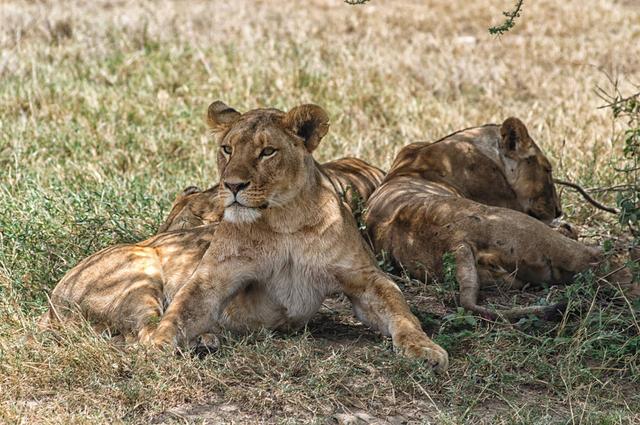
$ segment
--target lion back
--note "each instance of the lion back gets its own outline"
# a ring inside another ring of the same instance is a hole
[[[321,165],[322,169],[329,178],[341,197],[347,204],[353,212],[359,211],[375,190],[380,186],[385,176],[385,172],[379,168],[357,158],[351,157],[346,157],[340,159],[328,162]]]

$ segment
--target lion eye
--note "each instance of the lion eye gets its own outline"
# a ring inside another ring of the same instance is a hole
[[[260,157],[263,158],[267,158],[273,156],[277,151],[276,149],[269,147],[267,147],[261,150]]]
[[[231,155],[232,151],[232,150],[231,146],[227,145],[224,145],[221,147],[223,151],[226,155]]]

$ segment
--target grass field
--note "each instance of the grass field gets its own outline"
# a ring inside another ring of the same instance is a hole
[[[424,365],[394,355],[389,342],[354,321],[345,299],[331,299],[304,331],[292,335],[265,332],[245,337],[225,337],[218,353],[202,359],[119,346],[82,327],[54,335],[35,332],[35,320],[45,309],[47,293],[70,267],[89,254],[112,244],[142,240],[156,232],[178,190],[195,183],[203,188],[218,180],[212,147],[203,119],[207,105],[218,98],[242,111],[261,106],[286,109],[309,101],[323,106],[331,116],[331,129],[315,156],[322,161],[352,154],[387,168],[399,149],[410,142],[433,140],[464,127],[520,116],[552,161],[556,175],[592,188],[618,184],[621,148],[614,137],[618,130],[594,89],[611,89],[607,76],[619,76],[622,90],[631,92],[640,81],[640,2],[631,0],[525,1],[525,12],[513,30],[497,39],[487,31],[514,2],[504,0],[372,1],[365,6],[349,6],[337,0],[201,2],[137,1],[5,1],[0,2],[0,423],[209,422],[344,423],[550,423],[629,424],[640,422],[640,307],[613,285],[586,274],[568,287],[499,294],[511,303],[562,295],[572,300],[562,321],[549,323],[527,318],[515,324],[487,322],[458,311],[449,284],[431,285],[400,279],[410,303],[430,334],[451,353],[450,372],[434,377]],[[611,215],[592,209],[572,192],[562,191],[566,219],[577,225],[586,241],[625,243],[629,238]]]

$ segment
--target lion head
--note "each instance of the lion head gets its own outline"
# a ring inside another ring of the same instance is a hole
[[[529,135],[526,127],[519,119],[511,117],[505,120],[500,128],[500,139],[499,148],[504,159],[505,174],[516,195],[522,211],[544,222],[549,222],[562,215],[561,203],[555,187],[552,175],[552,167],[549,161]]]
[[[242,114],[217,100],[208,107],[207,121],[212,131],[217,134],[219,148],[217,152],[217,158],[220,177],[220,196],[224,209],[223,220],[234,223],[250,223],[259,219],[268,208],[285,206],[299,195],[308,185],[309,180],[313,177],[312,171],[315,167],[315,161],[311,155],[328,130],[328,116],[323,109],[315,105],[302,105],[294,108],[286,113],[276,109],[256,109]]]

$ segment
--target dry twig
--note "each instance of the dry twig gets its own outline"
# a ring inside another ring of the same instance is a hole
[[[618,214],[618,210],[614,208],[605,206],[592,198],[582,187],[574,183],[556,179],[554,179],[554,183],[570,187],[574,189],[580,193],[587,201],[597,208],[608,212],[614,214]]]

